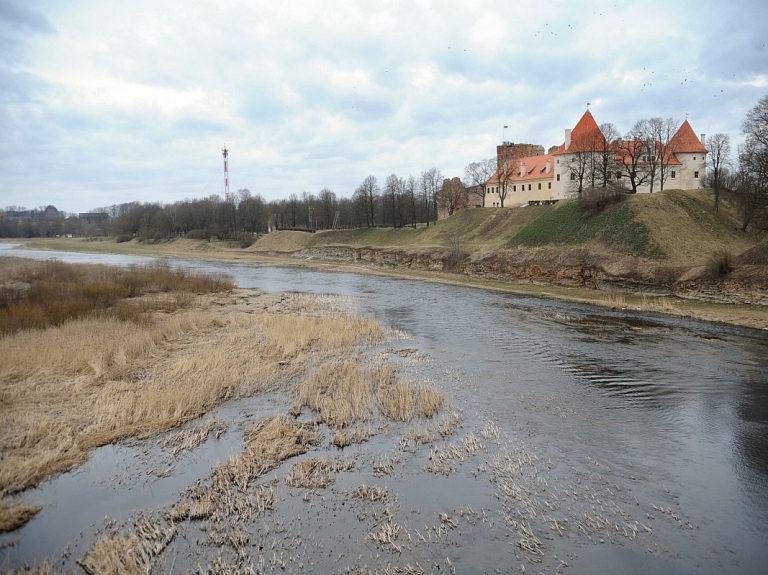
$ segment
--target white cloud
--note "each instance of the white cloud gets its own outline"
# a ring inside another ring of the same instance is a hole
[[[642,116],[683,117],[687,111],[697,132],[726,131],[736,140],[742,115],[766,91],[768,68],[761,23],[767,15],[763,2],[736,0],[742,33],[723,35],[721,24],[737,17],[714,1],[619,3],[603,0],[586,5],[564,1],[541,4],[504,0],[459,1],[399,0],[377,4],[348,0],[233,3],[198,0],[149,1],[81,0],[62,4],[53,0],[10,0],[0,10],[0,206],[53,204],[72,212],[133,200],[170,202],[187,197],[220,193],[220,150],[225,141],[230,148],[233,188],[246,187],[271,199],[329,187],[342,194],[350,193],[367,174],[412,176],[435,165],[447,175],[460,175],[467,163],[493,155],[505,124],[507,140],[556,145],[590,102],[598,122],[614,122],[623,132]]]

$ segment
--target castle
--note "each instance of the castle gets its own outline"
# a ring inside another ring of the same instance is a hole
[[[665,189],[701,189],[706,167],[705,135],[698,139],[687,119],[666,142],[656,138],[615,139],[608,142],[588,109],[573,129],[566,129],[564,143],[544,154],[544,148],[536,145],[504,143],[497,147],[497,170],[487,183],[483,206],[488,207],[508,207],[551,202],[578,195],[585,189],[610,185],[617,183],[633,192],[646,193]]]

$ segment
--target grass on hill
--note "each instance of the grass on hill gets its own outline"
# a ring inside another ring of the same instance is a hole
[[[535,247],[554,244],[575,246],[597,242],[607,248],[624,254],[659,259],[664,257],[662,250],[652,239],[648,227],[636,218],[634,211],[626,204],[614,207],[598,215],[588,218],[584,216],[582,208],[574,201],[565,201],[547,211],[516,234],[509,242],[510,246],[520,246]]]

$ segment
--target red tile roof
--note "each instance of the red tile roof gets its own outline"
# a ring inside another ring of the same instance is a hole
[[[669,146],[674,153],[705,153],[708,151],[694,132],[687,119],[685,120],[671,140]]]
[[[553,156],[549,154],[544,154],[511,160],[511,165],[514,169],[514,175],[507,181],[515,182],[546,179],[547,178],[554,178],[554,160]],[[488,182],[494,184],[499,181],[497,172]],[[520,171],[523,166],[525,171],[523,175],[520,175]],[[549,161],[549,173],[547,173],[547,161]]]
[[[583,115],[571,132],[570,144],[567,150],[565,142],[553,153],[556,155],[581,151],[587,151],[597,149],[602,149],[604,138],[602,133],[594,118],[588,109]]]

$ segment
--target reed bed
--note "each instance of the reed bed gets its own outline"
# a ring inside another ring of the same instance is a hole
[[[417,417],[431,418],[444,404],[444,397],[434,389],[424,386],[417,386],[399,381],[392,366],[386,364],[367,369],[361,368],[357,360],[348,360],[324,365],[304,379],[299,387],[291,408],[291,414],[297,417],[305,406],[317,413],[318,421],[327,425],[336,432],[333,442],[340,447],[365,439],[365,434],[361,433],[361,425],[370,424],[381,416],[394,421],[408,422]]]
[[[194,308],[155,315],[151,322],[126,322],[106,317],[75,320],[43,330],[25,330],[0,338],[0,400],[4,412],[0,427],[0,455],[4,459],[0,474],[0,521],[16,506],[6,498],[85,461],[91,448],[132,436],[146,436],[174,428],[199,417],[225,400],[271,390],[282,382],[294,381],[313,362],[344,355],[356,346],[379,342],[386,333],[374,319],[326,312],[302,300],[296,314],[291,297],[235,292],[195,297]],[[183,446],[205,438],[177,438]]]
[[[336,473],[343,471],[348,471],[354,468],[354,461],[350,459],[323,457],[313,457],[301,461],[295,464],[286,476],[285,481],[286,485],[290,487],[313,489],[322,489],[334,483]]]
[[[126,534],[113,533],[99,538],[78,563],[88,575],[143,575],[151,572],[155,560],[174,538],[177,534],[177,529],[175,525],[160,525],[152,515],[139,518],[134,524],[133,529]]]
[[[173,292],[178,295],[211,293],[232,290],[234,285],[228,276],[195,273],[182,269],[171,269],[170,265],[163,262],[125,268],[88,264],[69,264],[54,260],[41,261],[12,258],[0,258],[0,267],[4,276],[0,289],[0,335],[7,335],[21,330],[40,329],[60,325],[72,320],[90,317],[114,318],[122,320],[140,320],[146,310],[142,305],[130,304],[124,300],[149,294]],[[178,308],[185,299],[176,299]]]

